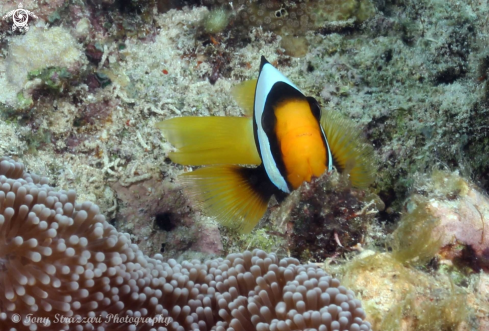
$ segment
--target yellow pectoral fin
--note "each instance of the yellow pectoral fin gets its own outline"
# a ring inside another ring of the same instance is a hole
[[[235,164],[259,165],[261,162],[254,140],[253,127],[252,118],[244,117],[180,117],[167,120],[157,123],[156,127],[160,129],[168,141],[177,148],[177,151],[169,154],[169,156],[173,162],[185,165]]]
[[[359,136],[359,131],[354,123],[347,119],[342,117],[339,113],[331,111],[324,111],[321,120],[321,124],[326,135],[335,164],[340,172],[348,172],[350,176],[350,181],[354,187],[365,188],[369,186],[374,180],[374,175],[375,163],[373,157],[373,149],[371,145],[366,142]]]
[[[251,79],[253,80],[248,80],[241,83],[237,85],[232,88],[232,93],[234,98],[240,107],[245,111],[245,115],[250,117],[253,115],[254,103],[254,98],[257,81],[257,79]]]
[[[179,176],[188,194],[198,201],[209,216],[215,217],[217,221],[225,226],[239,229],[240,232],[249,233],[256,225],[267,210],[268,202],[272,194],[269,192],[264,192],[256,181],[257,176],[255,172],[260,170],[230,165],[226,166],[213,166],[201,168],[191,172],[183,174]]]

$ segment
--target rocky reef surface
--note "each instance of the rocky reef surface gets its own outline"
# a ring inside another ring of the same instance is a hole
[[[487,1],[397,0],[232,1],[132,0],[25,0],[22,5],[38,17],[29,19],[30,30],[24,33],[11,32],[12,20],[0,20],[0,154],[24,163],[29,171],[49,178],[49,184],[60,189],[75,189],[79,200],[96,202],[110,224],[124,233],[147,255],[161,254],[163,259],[187,260],[208,258],[256,248],[323,266],[362,296],[367,317],[375,330],[489,330],[489,199],[489,138],[488,69],[489,5]],[[231,96],[230,87],[249,78],[256,78],[261,54],[307,94],[315,97],[323,107],[351,118],[374,148],[376,181],[369,190],[352,190],[347,179],[335,173],[305,184],[281,203],[272,202],[267,214],[251,234],[243,235],[222,227],[195,206],[181,190],[177,175],[189,169],[171,163],[167,156],[172,149],[155,127],[156,122],[175,116],[238,116],[243,114]],[[19,7],[18,2],[8,0],[0,3],[1,16]]]

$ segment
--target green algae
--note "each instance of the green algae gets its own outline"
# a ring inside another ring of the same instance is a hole
[[[28,109],[33,106],[33,101],[31,97],[28,97],[26,98],[23,92],[19,92],[18,94],[17,92],[17,104],[18,110],[24,110]]]
[[[230,13],[223,8],[219,7],[219,8],[212,9],[206,14],[201,23],[206,33],[215,34],[221,32],[228,26],[230,17]]]
[[[241,234],[235,230],[227,228],[221,227],[220,230],[223,243],[223,252],[226,254],[238,252],[244,250],[261,249],[270,252],[278,252],[282,254],[285,254],[284,248],[286,245],[285,237],[273,229],[265,227],[263,228],[255,228],[250,234]]]
[[[467,322],[471,314],[466,304],[462,303],[466,301],[466,295],[459,290],[452,287],[449,291],[437,299],[436,295],[426,300],[419,301],[413,291],[404,297],[406,298],[400,302],[386,314],[381,323],[379,329],[385,331],[397,331],[402,329],[403,319],[410,318],[413,322],[415,330],[422,331],[431,331],[435,330],[444,331],[454,331],[459,330],[460,325]]]
[[[73,77],[66,67],[48,67],[41,69],[32,71],[28,73],[28,79],[31,80],[38,78],[42,81],[43,86],[52,91],[59,93],[63,92],[68,86],[70,81]]]
[[[47,130],[41,129],[40,130],[27,132],[24,136],[23,139],[26,143],[27,147],[27,152],[34,155],[37,155],[40,149],[45,145],[51,142],[51,134],[52,133]]]
[[[439,250],[441,246],[441,238],[433,238],[433,229],[438,225],[438,220],[431,215],[427,209],[427,205],[428,201],[419,196],[414,196],[412,203],[412,209],[403,214],[399,222],[399,226],[393,234],[392,246],[393,250],[392,253],[393,257],[402,263],[421,265],[425,264],[431,260]]]
[[[460,195],[465,195],[468,189],[466,181],[460,176],[459,176],[458,172],[454,173],[437,169],[435,169],[432,174],[431,177],[433,189],[434,189],[436,194],[441,195],[447,198],[452,200],[456,198]]]

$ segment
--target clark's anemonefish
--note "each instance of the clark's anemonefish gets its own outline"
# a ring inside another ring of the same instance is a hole
[[[185,173],[180,177],[190,194],[199,201],[210,216],[214,216],[223,225],[239,228],[243,232],[250,232],[265,213],[271,196],[277,193],[289,193],[314,177],[318,177],[325,171],[332,171],[333,164],[339,171],[348,173],[353,187],[367,187],[373,180],[371,158],[372,148],[360,140],[358,131],[351,123],[332,112],[321,114],[321,110],[315,98],[306,96],[262,56],[258,79],[244,82],[233,89],[233,96],[249,117],[182,117],[166,120],[157,124],[167,139],[177,150],[168,155],[173,162],[193,166],[208,165],[191,172]],[[241,165],[256,166],[246,168]]]

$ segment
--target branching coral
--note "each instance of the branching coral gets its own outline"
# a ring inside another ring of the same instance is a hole
[[[57,191],[47,184],[47,180],[24,172],[22,164],[0,157],[0,294],[0,330],[8,330],[117,330],[220,330],[278,330],[282,331],[302,329],[331,330],[370,330],[370,324],[364,321],[365,314],[354,294],[315,265],[300,265],[296,259],[288,258],[279,260],[276,255],[257,250],[201,263],[198,259],[178,264],[175,260],[163,261],[160,255],[150,258],[144,255],[135,244],[131,244],[129,237],[108,224],[96,205],[91,203],[76,204],[74,191]]]

